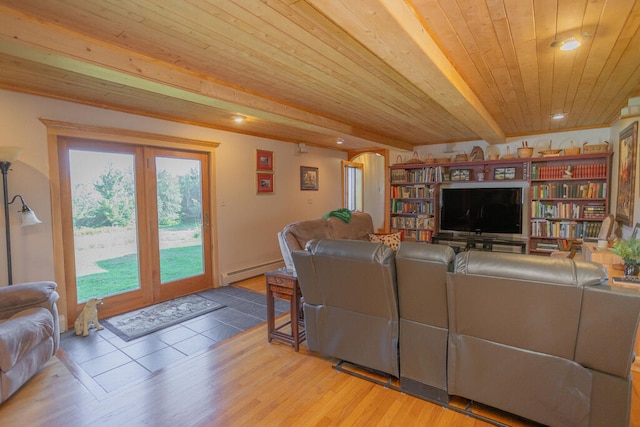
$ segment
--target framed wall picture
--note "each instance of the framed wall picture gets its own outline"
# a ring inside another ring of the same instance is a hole
[[[268,194],[274,192],[274,174],[270,173],[256,173],[257,181],[257,194]]]
[[[619,136],[619,173],[618,192],[616,208],[616,220],[627,226],[632,226],[633,222],[635,187],[635,174],[637,143],[638,121],[636,121],[621,132]]]
[[[261,150],[257,149],[256,152],[256,170],[261,171],[267,171],[274,172],[274,153],[271,151]]]
[[[316,167],[300,166],[300,190],[319,190],[319,183],[318,168]]]

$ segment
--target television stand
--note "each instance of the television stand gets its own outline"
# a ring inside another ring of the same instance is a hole
[[[440,244],[452,247],[456,253],[469,250],[480,250],[497,252],[518,253],[526,253],[526,241],[522,240],[478,235],[457,235],[446,233],[440,233],[433,235],[432,240],[433,244]]]

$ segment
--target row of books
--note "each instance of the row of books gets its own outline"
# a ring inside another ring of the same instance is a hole
[[[429,230],[433,230],[434,226],[434,217],[391,217],[391,227],[398,229],[412,229]]]
[[[428,201],[412,202],[405,201],[397,199],[393,199],[391,203],[391,213],[418,214],[427,214],[434,215],[434,204]]]
[[[558,221],[536,220],[531,220],[531,236],[536,237],[543,237],[566,238],[576,239],[597,238],[601,224],[600,222],[590,222],[586,221],[582,222],[576,221]]]
[[[413,239],[417,241],[430,242],[432,241],[433,231],[431,230],[402,230],[402,240],[409,239]]]
[[[435,182],[437,177],[438,170],[440,170],[440,177],[441,175],[441,167],[423,167],[425,168],[401,169],[392,169],[390,178],[392,183],[420,183]]]
[[[548,251],[556,251],[560,248],[559,247],[557,243],[541,242],[540,242],[536,244],[536,248],[537,250]]]
[[[413,186],[395,186],[391,187],[391,198],[434,198],[434,188],[423,185],[415,185]]]
[[[531,218],[558,218],[577,219],[581,218],[590,219],[601,219],[605,217],[606,213],[606,207],[604,204],[590,205],[585,205],[577,203],[557,202],[559,203],[547,203],[535,200],[531,202]]]
[[[574,165],[569,164],[549,166],[539,166],[533,163],[531,171],[531,179],[539,179],[586,178],[602,178],[606,177],[606,164],[600,164]]]
[[[569,183],[552,182],[554,183],[536,184],[532,186],[531,191],[532,198],[607,198],[607,182]]]

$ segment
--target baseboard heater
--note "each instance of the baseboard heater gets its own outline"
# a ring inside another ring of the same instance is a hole
[[[221,279],[221,285],[225,286],[236,282],[260,275],[272,270],[277,269],[284,266],[284,260],[279,259],[264,263],[244,268],[229,272],[223,273]]]

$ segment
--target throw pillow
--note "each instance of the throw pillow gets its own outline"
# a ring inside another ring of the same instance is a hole
[[[382,243],[387,246],[391,248],[395,251],[397,251],[401,240],[401,232],[395,232],[397,233],[379,234],[369,234],[369,239],[371,242]]]

